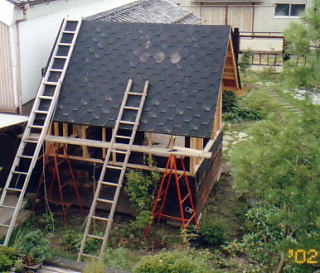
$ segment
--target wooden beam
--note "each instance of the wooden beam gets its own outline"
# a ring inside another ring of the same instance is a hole
[[[166,148],[153,147],[136,145],[132,145],[131,150],[135,152],[148,153],[155,155],[160,156],[168,157],[169,155],[173,154],[179,157],[184,157],[207,158],[211,158],[212,153],[203,151],[204,150],[199,150],[182,147],[177,146],[173,146],[172,149]],[[110,142],[106,142],[95,140],[67,137],[54,136],[50,135],[45,137],[45,140],[49,142],[70,144],[74,145],[85,146],[100,148],[110,148]],[[127,149],[128,144],[114,144],[114,148],[119,149]]]
[[[85,158],[81,156],[70,155],[66,156],[62,154],[58,154],[58,157],[61,158],[67,158],[67,157],[72,160],[75,160],[89,162],[103,164],[104,162],[104,160],[95,158]],[[145,170],[152,171],[160,172],[164,172],[166,168],[162,168],[151,166],[136,164],[128,163],[127,166],[129,168]],[[123,162],[112,162],[112,165],[122,166]],[[183,174],[184,172],[180,170],[177,170],[178,175],[179,174]],[[193,175],[189,172],[185,172],[188,176],[192,176]]]
[[[226,80],[231,80],[236,81],[236,79],[234,75],[226,74],[224,74],[223,79]]]
[[[238,91],[238,89],[233,86],[231,86],[223,84],[223,90]]]

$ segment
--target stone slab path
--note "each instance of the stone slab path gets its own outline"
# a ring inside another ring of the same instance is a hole
[[[42,266],[42,268],[37,272],[40,273],[82,273],[79,271],[75,271],[67,269],[59,268],[61,267],[49,266]]]
[[[234,145],[240,142],[248,140],[250,137],[249,135],[245,133],[240,131],[233,130],[231,131],[225,131],[223,139],[223,152],[228,152],[233,146]]]

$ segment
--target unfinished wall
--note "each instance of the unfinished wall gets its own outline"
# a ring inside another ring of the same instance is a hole
[[[195,180],[197,190],[196,199],[196,209],[197,213],[201,212],[208,199],[213,187],[215,183],[219,178],[222,170],[222,152],[223,132],[221,132],[217,138],[214,144],[210,150],[213,154],[212,158],[204,160],[197,173]]]

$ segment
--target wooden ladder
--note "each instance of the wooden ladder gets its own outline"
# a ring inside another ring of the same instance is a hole
[[[93,258],[97,259],[101,258],[105,250],[112,224],[114,215],[118,200],[131,150],[139,124],[149,84],[147,80],[145,83],[143,92],[131,92],[132,80],[129,79],[127,86],[112,135],[110,143],[98,182],[88,217],[79,253],[78,254],[78,262],[83,258]],[[90,239],[101,241],[99,249],[95,256],[90,253],[85,253],[86,242]],[[99,213],[97,206],[98,204],[112,206],[107,217],[103,214]],[[95,229],[95,221],[99,221],[103,226],[104,232],[102,236],[98,234]],[[128,144],[125,149],[116,149],[114,147],[117,142]],[[129,128],[126,134],[120,134],[119,129],[120,125],[122,127]],[[127,119],[129,113],[133,113],[131,120]],[[115,163],[112,159],[112,154],[117,156]],[[105,195],[108,194],[106,191],[109,191],[110,198],[106,198]],[[134,105],[128,105],[128,101],[131,104],[135,101]]]
[[[5,230],[5,239],[0,245],[8,245],[25,193],[29,183],[32,172],[36,164],[40,151],[42,147],[45,135],[49,128],[55,110],[61,87],[61,84],[64,78],[81,25],[81,20],[70,20],[68,19],[63,21],[46,73],[41,82],[39,88],[32,110],[29,117],[28,122],[18,149],[0,199],[0,213],[11,213],[12,217],[9,224],[5,223],[0,223],[0,229]],[[8,203],[8,195],[17,193],[18,197],[17,202],[13,205]]]

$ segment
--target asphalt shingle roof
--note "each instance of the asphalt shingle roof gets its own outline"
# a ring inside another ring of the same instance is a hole
[[[113,22],[130,22],[153,23],[171,23],[192,24],[196,24],[200,23],[200,19],[192,13],[177,5],[165,0],[139,0],[124,6],[91,16],[86,19],[91,20],[95,20]]]
[[[176,135],[200,137],[210,137],[223,70],[228,40],[230,33],[230,26],[206,26],[202,25],[123,23],[92,21],[83,21],[61,91],[54,120],[62,122],[109,127],[113,129],[129,78],[133,79],[133,91],[142,91],[145,80],[149,81],[150,85],[143,113],[140,122],[139,131],[146,131]]]

